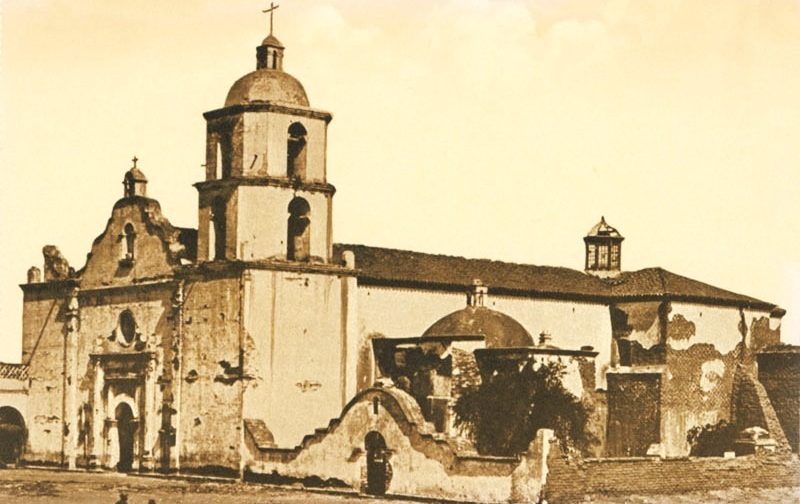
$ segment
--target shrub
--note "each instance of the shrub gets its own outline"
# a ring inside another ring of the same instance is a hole
[[[510,369],[504,369],[484,378],[480,385],[469,385],[461,391],[455,405],[456,426],[471,436],[479,453],[495,455],[514,455],[525,451],[541,427],[553,429],[565,448],[586,449],[592,438],[585,430],[589,416],[589,408],[563,386],[564,366],[553,362],[536,366],[530,361],[520,367],[514,366]]]
[[[723,456],[725,452],[733,449],[736,436],[736,430],[735,425],[729,423],[724,419],[715,424],[707,424],[704,426],[695,426],[687,432],[687,440],[691,446],[690,455],[701,457],[719,457]]]

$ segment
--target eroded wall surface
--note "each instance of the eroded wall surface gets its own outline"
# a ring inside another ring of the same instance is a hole
[[[599,353],[596,359],[596,387],[605,389],[605,374],[611,361],[611,325],[607,305],[600,304],[490,295],[486,301],[486,307],[505,313],[520,322],[536,340],[541,332],[549,332],[552,338],[551,344],[566,349],[578,349],[589,344]],[[359,285],[359,330],[363,337],[401,337],[418,336],[440,318],[466,306],[465,293],[455,292]]]
[[[388,487],[388,494],[411,495],[437,498],[460,499],[476,502],[504,502],[511,496],[512,472],[520,463],[517,459],[493,457],[460,457],[443,437],[435,438],[433,427],[425,422],[413,397],[395,389],[391,392],[370,388],[353,401],[345,410],[340,419],[306,439],[301,447],[289,453],[261,451],[250,442],[248,470],[254,473],[271,474],[300,479],[315,476],[323,480],[335,480],[353,488],[360,488],[365,484],[367,459],[365,439],[369,433],[379,433],[389,451],[392,477]]]
[[[238,274],[187,282],[184,295],[181,370],[180,424],[177,438],[180,451],[181,470],[226,471],[238,473],[240,460],[242,391],[241,367],[240,296],[241,280]]]
[[[245,288],[245,305],[249,307],[245,317],[244,344],[246,374],[244,406],[244,417],[263,420],[274,436],[277,446],[294,448],[305,435],[336,417],[349,399],[354,397],[358,339],[353,330],[355,317],[350,313],[348,289],[354,289],[354,280],[334,274],[252,270]]]

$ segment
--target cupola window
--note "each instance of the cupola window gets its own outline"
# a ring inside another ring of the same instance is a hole
[[[287,239],[287,259],[291,261],[308,261],[310,257],[310,217],[309,219],[310,208],[309,204],[304,198],[296,197],[290,203],[288,209],[289,213]]]
[[[295,122],[288,128],[287,155],[287,176],[290,178],[296,178],[302,180],[306,178],[306,168],[307,132],[304,126],[300,122]]]

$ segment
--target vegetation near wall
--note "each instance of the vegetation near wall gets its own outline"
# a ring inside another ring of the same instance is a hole
[[[472,438],[479,453],[490,455],[512,455],[525,452],[539,429],[552,428],[564,446],[584,450],[589,446],[593,438],[586,429],[591,409],[563,387],[564,366],[556,362],[537,365],[530,361],[520,366],[516,364],[484,377],[481,385],[467,385],[460,393],[455,406],[456,426]]]

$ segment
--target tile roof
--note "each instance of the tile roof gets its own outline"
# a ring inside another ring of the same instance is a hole
[[[4,363],[0,362],[0,379],[7,379],[28,380],[28,365],[20,364]]]
[[[352,244],[334,244],[334,256],[339,257],[344,250],[353,251],[360,284],[390,285],[464,291],[471,289],[474,278],[480,279],[493,293],[580,300],[616,301],[661,298],[768,309],[773,309],[775,305],[747,296],[728,291],[658,268],[650,268],[632,272],[624,272],[617,278],[601,279],[577,270],[559,267],[528,265],[481,259],[474,259]]]

